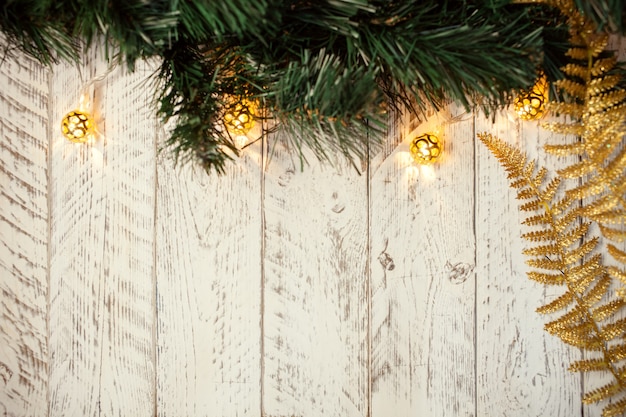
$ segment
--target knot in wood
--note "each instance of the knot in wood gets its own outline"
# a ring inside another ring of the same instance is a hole
[[[474,269],[474,265],[472,265],[467,263],[459,262],[453,265],[447,260],[445,267],[447,274],[448,278],[452,284],[460,284],[465,282]]]

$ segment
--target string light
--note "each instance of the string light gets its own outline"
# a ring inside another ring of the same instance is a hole
[[[238,99],[232,98],[227,100],[227,103],[223,120],[226,128],[231,134],[238,136],[245,136],[253,127],[255,123],[256,106],[254,102],[246,98],[240,98]]]
[[[89,142],[97,131],[90,109],[91,107],[89,97],[94,97],[94,85],[98,82],[103,80],[116,66],[115,64],[107,68],[107,71],[100,76],[94,77],[84,84],[81,90],[80,100],[77,108],[67,113],[61,121],[61,131],[64,137],[70,141],[76,143],[84,143]],[[82,79],[82,75],[79,77]]]
[[[412,139],[410,146],[410,152],[413,158],[418,164],[427,165],[437,162],[441,156],[443,151],[443,141],[433,134],[427,133]]]
[[[62,119],[61,130],[65,138],[75,143],[83,143],[88,141],[93,133],[94,129],[94,124],[89,114],[78,110],[73,110],[66,114],[66,116]]]
[[[515,111],[522,120],[537,120],[543,117],[545,113],[545,107],[548,100],[548,84],[546,75],[542,73],[531,89],[526,91],[522,91],[514,101],[514,107]]]

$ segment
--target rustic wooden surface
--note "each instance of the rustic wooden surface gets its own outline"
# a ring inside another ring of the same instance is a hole
[[[0,219],[0,416],[33,416],[46,415],[48,409],[49,361],[47,306],[49,293],[48,268],[49,235],[48,226],[48,178],[49,148],[48,133],[50,103],[49,84],[50,72],[28,59],[5,61],[0,67]]]
[[[154,333],[155,311],[154,289],[155,285],[154,255],[155,231],[156,123],[146,103],[151,94],[142,85],[147,73],[141,65],[135,74],[125,76],[118,67],[87,91],[81,91],[83,84],[108,72],[103,60],[93,58],[79,70],[66,65],[55,70],[51,87],[51,120],[55,121],[51,134],[50,207],[50,303],[49,307],[50,393],[50,414],[74,416],[120,415],[150,416],[154,411],[155,355]],[[82,93],[88,94],[90,103],[85,106],[95,117],[99,131],[97,141],[91,145],[72,144],[60,135],[57,124],[66,112],[77,107],[75,102]],[[129,112],[128,105],[135,107]]]
[[[313,161],[303,168],[283,147],[278,136],[268,136],[248,147],[222,178],[188,166],[174,166],[166,151],[158,152],[167,131],[153,115],[151,87],[144,83],[154,66],[146,63],[133,75],[116,68],[110,71],[96,50],[78,68],[60,64],[50,72],[24,58],[0,64],[0,409],[2,416],[191,416],[326,417],[586,416],[599,415],[599,409],[580,407],[581,378],[565,369],[577,353],[543,331],[544,319],[533,312],[551,293],[526,279],[517,203],[498,164],[474,138],[478,131],[491,131],[543,158],[537,148],[547,139],[536,123],[521,123],[503,113],[493,122],[452,105],[422,123],[405,119],[391,125],[386,146],[363,163],[361,175],[340,160],[332,167]],[[97,140],[88,145],[73,145],[61,137],[58,124],[65,113],[77,106],[85,82],[104,74],[87,92],[99,127]],[[416,134],[439,130],[447,151],[441,164],[421,169],[411,163],[407,144]]]

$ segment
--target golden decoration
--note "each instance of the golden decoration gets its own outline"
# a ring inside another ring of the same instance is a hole
[[[575,103],[554,103],[549,106],[556,112],[565,116],[568,122],[546,124],[546,128],[557,133],[577,135],[581,141],[571,144],[549,144],[545,146],[546,152],[559,156],[575,156],[576,162],[557,172],[561,177],[574,180],[576,185],[566,191],[569,198],[582,200],[581,214],[586,220],[597,223],[602,234],[606,239],[617,243],[626,241],[626,147],[623,142],[626,135],[626,90],[620,88],[621,76],[619,72],[611,73],[617,64],[616,52],[607,55],[608,35],[597,31],[595,25],[589,19],[583,19],[573,6],[572,0],[559,0],[556,4],[569,19],[571,30],[571,43],[577,45],[568,51],[566,55],[576,59],[584,56],[583,62],[573,60],[561,69],[567,78],[557,81],[556,86],[575,99]],[[622,268],[612,266],[608,268],[608,275],[617,282],[626,285],[626,272],[623,267],[626,262],[626,252],[609,243],[605,250]],[[626,290],[623,286],[616,291],[626,297]],[[622,409],[626,411],[626,403]]]
[[[626,376],[622,363],[626,356],[626,344],[623,337],[626,333],[626,320],[622,318],[626,309],[626,300],[611,292],[611,268],[603,265],[602,256],[598,251],[600,238],[588,236],[592,222],[582,220],[582,213],[594,203],[580,205],[582,201],[567,192],[559,198],[558,190],[567,181],[559,175],[548,182],[546,168],[536,168],[535,161],[527,161],[526,156],[517,149],[490,134],[478,134],[479,138],[500,162],[507,172],[513,188],[517,189],[517,198],[523,201],[520,207],[521,211],[532,213],[523,223],[533,229],[521,236],[532,245],[523,252],[531,269],[528,273],[529,279],[548,285],[564,287],[564,293],[536,310],[542,314],[562,313],[559,317],[545,324],[546,331],[560,338],[563,342],[586,352],[586,359],[573,362],[569,369],[573,372],[602,371],[611,377],[610,383],[585,393],[582,400],[587,405],[626,394]],[[604,406],[602,416],[607,417],[622,415],[626,410],[626,400],[621,399]]]
[[[69,140],[76,143],[83,143],[88,141],[94,130],[94,125],[92,120],[88,114],[79,110],[73,110],[66,115],[62,120],[61,126],[61,130],[64,136]]]
[[[426,165],[434,163],[440,158],[443,151],[443,143],[438,137],[432,134],[424,134],[412,140],[410,146],[410,152],[413,158],[417,163]]]
[[[519,117],[524,120],[537,120],[543,117],[546,111],[546,104],[548,101],[548,84],[546,75],[542,74],[537,80],[532,88],[526,91],[522,91],[516,98],[514,102],[514,108]]]
[[[251,100],[241,97],[237,99],[233,97],[227,100],[223,121],[226,128],[231,134],[238,135],[246,135],[253,127],[255,123],[256,109],[256,104]]]

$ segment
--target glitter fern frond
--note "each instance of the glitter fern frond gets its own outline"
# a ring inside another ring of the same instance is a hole
[[[560,156],[577,156],[578,161],[558,171],[559,177],[578,180],[577,185],[566,191],[569,198],[582,200],[581,215],[588,220],[599,224],[602,235],[609,240],[615,242],[626,242],[626,148],[623,144],[623,139],[626,134],[626,90],[622,89],[623,81],[615,52],[607,50],[609,38],[607,34],[598,31],[594,22],[581,16],[575,9],[573,0],[552,1],[569,19],[571,48],[567,55],[573,60],[562,68],[566,78],[556,82],[556,86],[571,98],[570,102],[551,104],[551,111],[566,117],[567,122],[545,124],[546,129],[565,135],[572,134],[579,136],[579,142],[570,144],[545,144],[546,152]],[[623,264],[626,259],[626,253],[609,243],[607,249],[614,259]],[[609,274],[626,285],[625,273],[617,268],[611,268]]]
[[[603,417],[619,415],[626,411],[626,401],[622,398],[626,393],[626,372],[623,361],[626,357],[626,319],[620,318],[626,310],[626,302],[610,292],[611,277],[599,254],[595,253],[599,245],[598,237],[589,237],[590,221],[582,221],[584,209],[580,206],[579,201],[567,193],[561,198],[558,192],[564,181],[558,176],[551,180],[547,179],[547,170],[536,166],[535,161],[529,161],[520,150],[489,134],[484,133],[477,135],[506,170],[512,188],[516,189],[521,210],[530,213],[524,224],[533,229],[521,235],[530,245],[524,252],[531,270],[527,273],[530,279],[546,285],[556,285],[564,287],[564,293],[536,310],[542,314],[561,314],[545,325],[546,331],[558,337],[565,343],[588,352],[588,358],[571,363],[570,370],[574,372],[605,372],[611,376],[611,383],[585,393],[583,403],[594,403],[609,399],[616,400],[603,408]]]

